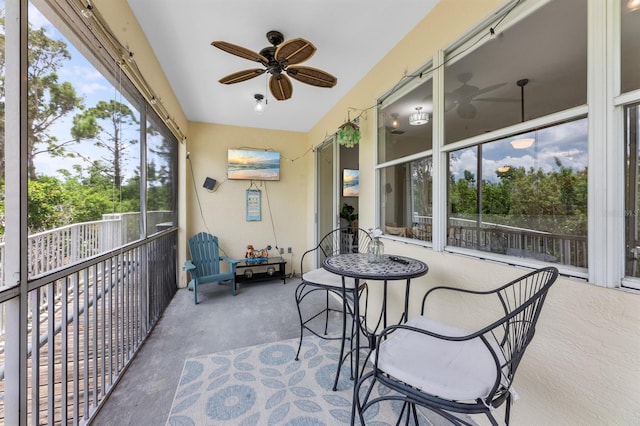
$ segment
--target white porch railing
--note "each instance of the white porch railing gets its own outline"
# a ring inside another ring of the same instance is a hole
[[[581,236],[559,234],[537,231],[525,228],[485,222],[479,224],[474,220],[459,218],[449,218],[447,238],[447,245],[470,248],[521,257],[528,257],[544,261],[582,268],[587,268],[587,237]],[[418,235],[431,235],[432,217],[413,214],[412,218],[413,226],[424,234],[416,233]]]
[[[16,412],[17,407],[5,405],[4,394],[25,391],[28,402],[24,416],[28,424],[39,425],[49,424],[78,425],[89,424],[114,387],[177,290],[177,229],[172,230],[124,245],[114,250],[68,265],[57,271],[30,278],[27,299],[28,320],[25,352],[20,352],[20,345],[14,345],[0,352],[0,425],[4,424],[8,411]],[[6,354],[27,360],[27,380],[19,383],[4,381]]]
[[[42,275],[57,269],[109,251],[140,238],[140,212],[128,212],[125,213],[104,214],[102,220],[72,224],[62,227],[34,234],[28,237],[28,273],[31,278]],[[169,211],[154,211],[147,214],[147,229],[152,233],[164,223],[171,222],[173,213]],[[0,283],[4,283],[4,269],[5,245],[3,240],[0,244]],[[5,324],[4,305],[0,305],[0,336],[4,336]],[[46,296],[41,302],[41,309],[46,309],[47,303]],[[3,338],[0,342],[0,351],[4,347]]]

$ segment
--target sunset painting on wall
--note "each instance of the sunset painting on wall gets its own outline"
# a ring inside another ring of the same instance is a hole
[[[280,180],[280,153],[272,151],[249,150],[237,149],[228,149],[228,179],[263,180]]]

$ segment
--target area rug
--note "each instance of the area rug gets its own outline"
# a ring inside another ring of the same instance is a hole
[[[337,391],[332,390],[339,354],[338,342],[325,340],[312,336],[304,338],[299,362],[295,360],[298,338],[186,359],[184,367],[167,422],[168,426],[207,425],[292,425],[308,426],[349,424],[351,419],[353,383],[349,378],[349,367],[347,362],[340,378]],[[399,403],[376,404],[367,411],[365,421],[368,426],[395,425],[401,407]],[[426,426],[441,424],[440,418],[429,420],[423,417],[419,423]]]

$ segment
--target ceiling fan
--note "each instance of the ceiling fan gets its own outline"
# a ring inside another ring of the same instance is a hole
[[[455,108],[459,116],[464,119],[471,119],[475,117],[477,113],[477,108],[471,103],[475,101],[496,102],[514,102],[518,101],[514,99],[498,98],[491,98],[487,97],[477,98],[480,96],[504,86],[507,83],[500,83],[482,88],[469,84],[468,83],[474,75],[470,72],[466,72],[457,76],[458,81],[462,83],[461,86],[449,93],[445,93],[445,101],[447,105],[447,111]]]
[[[269,82],[269,87],[272,94],[277,100],[286,100],[291,98],[293,89],[291,81],[288,77],[313,86],[330,88],[336,85],[337,78],[326,72],[315,68],[296,65],[309,59],[316,52],[316,47],[310,42],[302,38],[296,38],[285,41],[281,32],[273,30],[266,34],[267,40],[273,45],[264,48],[258,53],[243,47],[223,41],[212,41],[212,45],[226,52],[261,64],[264,68],[254,68],[236,72],[221,78],[219,82],[225,84],[234,84],[254,78],[267,72],[271,75]]]

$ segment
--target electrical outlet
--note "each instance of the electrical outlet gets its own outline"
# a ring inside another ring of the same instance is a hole
[[[288,247],[288,252],[289,254],[292,253],[292,248],[290,247]]]
[[[279,248],[279,252],[280,254],[284,254],[284,248]]]

